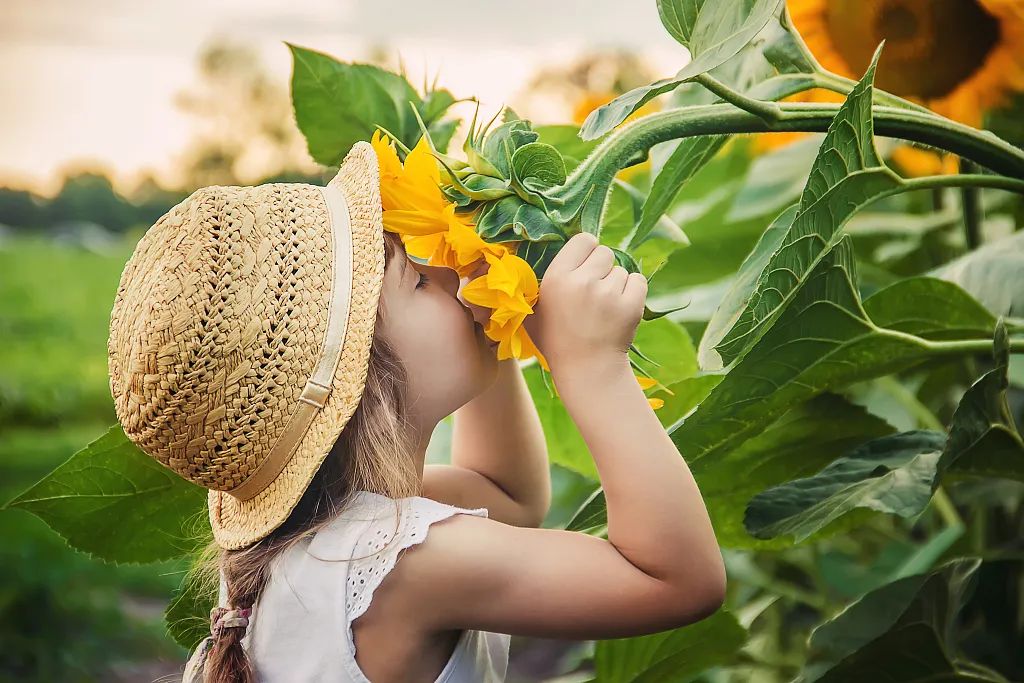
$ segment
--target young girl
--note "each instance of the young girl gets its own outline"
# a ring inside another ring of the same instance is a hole
[[[550,366],[558,392],[595,458],[608,505],[608,539],[540,527],[551,497],[544,437],[516,358],[500,361],[480,325],[489,312],[464,303],[456,271],[412,262],[396,234],[382,230],[379,167],[371,144],[356,143],[327,187],[296,184],[202,188],[168,212],[145,234],[125,268],[111,317],[110,382],[119,419],[131,439],[162,464],[207,489],[214,543],[206,550],[221,589],[208,636],[186,666],[184,681],[318,681],[479,683],[505,679],[510,634],[567,639],[623,638],[671,629],[708,617],[724,600],[725,576],[722,560],[703,501],[685,462],[651,409],[625,355],[643,311],[647,280],[614,265],[613,253],[587,232],[571,237],[546,270],[535,311],[523,323]],[[427,441],[438,422],[464,405],[456,416],[452,465],[424,465]]]

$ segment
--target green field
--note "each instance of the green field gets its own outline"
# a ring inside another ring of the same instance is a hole
[[[106,376],[106,345],[108,317],[123,264],[131,252],[131,241],[107,255],[55,244],[44,239],[18,238],[0,244],[0,443],[0,500],[6,503],[116,422]],[[182,560],[140,566],[107,564],[72,549],[40,519],[22,510],[0,510],[0,586],[0,642],[0,679],[52,681],[137,680],[137,672],[169,673],[179,668],[186,653],[166,635],[161,613],[185,566]]]

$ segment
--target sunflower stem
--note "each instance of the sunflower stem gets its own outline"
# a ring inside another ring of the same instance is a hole
[[[730,103],[741,109],[757,116],[768,123],[773,123],[782,119],[784,115],[781,108],[777,102],[755,99],[745,95],[706,73],[696,76],[695,81],[726,102]]]
[[[969,185],[962,185],[960,190],[965,229],[965,236],[968,250],[975,250],[981,243],[981,225],[984,218],[984,211],[981,200],[980,192],[977,186]],[[961,177],[968,177],[964,174],[969,174],[976,169],[976,165],[969,160],[961,158],[959,164]]]
[[[615,175],[635,155],[667,140],[708,135],[777,132],[826,132],[841,105],[824,103],[775,103],[782,115],[778,120],[768,120],[731,102],[674,109],[645,115],[609,134],[571,173],[564,184],[545,193],[550,200],[560,207],[560,213],[575,215],[583,226],[599,226],[602,210]],[[1024,186],[1017,178],[1024,178],[1024,152],[992,134],[930,114],[908,109],[873,105],[874,129],[877,135],[906,139],[939,148],[959,155],[1011,178],[976,174],[962,177],[969,185],[1001,187],[1017,191]],[[946,186],[947,181],[925,180],[919,187]]]

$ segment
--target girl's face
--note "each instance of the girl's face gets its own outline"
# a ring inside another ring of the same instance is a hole
[[[381,294],[385,338],[394,345],[408,372],[410,411],[428,437],[438,422],[481,393],[495,381],[498,368],[496,345],[484,335],[482,326],[476,320],[485,321],[489,310],[463,304],[459,295],[463,283],[455,271],[448,268],[422,265],[409,258],[403,247],[399,246],[386,266]]]

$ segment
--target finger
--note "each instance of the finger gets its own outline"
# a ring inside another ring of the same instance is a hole
[[[585,231],[574,235],[565,243],[552,260],[545,274],[564,273],[575,269],[583,263],[598,244],[598,237]]]
[[[616,264],[611,269],[607,275],[602,280],[611,292],[620,296],[623,292],[628,279],[629,274],[627,270],[620,265]]]
[[[608,246],[604,245],[597,245],[586,259],[576,270],[579,273],[590,279],[601,279],[608,275],[615,262],[614,254]]]
[[[623,294],[624,296],[636,298],[645,301],[648,289],[648,283],[646,277],[641,273],[630,273],[627,278],[624,288]]]

